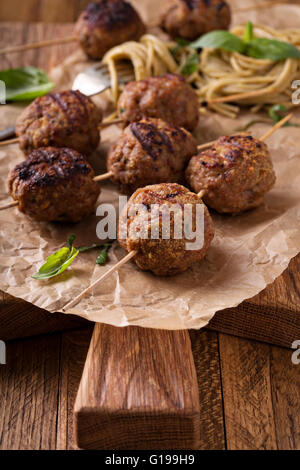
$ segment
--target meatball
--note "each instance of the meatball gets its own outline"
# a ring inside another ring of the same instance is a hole
[[[107,167],[109,172],[112,174],[111,178],[114,183],[119,185],[120,189],[124,192],[130,194],[139,188],[150,184],[166,182],[178,182],[184,179],[184,171],[189,160],[197,152],[197,145],[193,137],[189,132],[182,128],[172,126],[159,119],[149,119],[132,123],[124,130],[122,135],[118,142],[112,147],[108,155]]]
[[[89,4],[79,17],[75,30],[75,34],[82,48],[89,58],[96,60],[101,59],[106,52],[113,47],[130,40],[137,40],[145,33],[146,29],[140,17],[136,11],[128,2],[121,0],[99,0],[99,1]]]
[[[18,118],[16,128],[16,133],[20,140],[20,148],[27,154],[38,148],[51,146],[60,147],[69,147],[74,149],[83,154],[87,155],[96,149],[100,141],[100,133],[98,128],[102,118],[102,112],[94,104],[90,99],[78,91],[65,91],[58,93],[52,93],[34,100],[23,112]]]
[[[205,189],[203,200],[210,207],[221,213],[228,213],[237,214],[256,207],[262,203],[264,194],[274,186],[276,179],[270,155],[265,143],[250,136],[237,135],[229,137],[225,136],[219,138],[212,147],[191,159],[186,172],[186,178],[191,188],[198,193]]]
[[[196,93],[183,77],[173,74],[168,74],[158,77],[153,77],[143,80],[135,82],[130,82],[125,88],[119,99],[118,108],[119,116],[127,123],[140,120],[148,117],[153,118],[160,118],[174,125],[193,131],[197,126],[199,118],[199,107],[198,98]]]
[[[166,183],[146,187],[135,192],[121,214],[118,235],[118,239],[122,247],[129,252],[138,251],[134,259],[139,268],[146,271],[151,271],[158,276],[169,276],[184,272],[192,265],[202,260],[206,253],[214,237],[214,228],[212,220],[206,207],[198,196],[179,184]],[[204,223],[201,228],[203,239],[191,247],[191,236],[187,234],[185,227],[189,224],[194,232],[198,234],[200,230],[197,224],[197,208],[200,208]],[[170,217],[169,230],[170,236],[165,236],[165,227],[162,214],[169,210]],[[176,235],[175,227],[178,232],[179,226],[182,230],[182,237]],[[193,208],[189,213],[185,213],[184,207]],[[151,236],[154,226],[157,234],[155,237]],[[154,205],[160,209],[155,213]]]
[[[17,201],[19,210],[38,221],[79,222],[85,217],[93,213],[100,191],[98,184],[93,181],[94,172],[84,156],[73,150],[66,148],[49,148],[36,149],[20,164],[13,169],[8,178],[9,191],[13,199]]]
[[[162,11],[161,18],[161,26],[172,38],[183,38],[189,40],[194,40],[207,33],[216,30],[225,30],[229,28],[231,20],[231,12],[230,7],[227,2],[220,0],[169,0]]]

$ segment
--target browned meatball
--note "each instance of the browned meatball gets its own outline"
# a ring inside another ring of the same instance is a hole
[[[183,38],[189,40],[194,40],[207,33],[216,30],[225,30],[229,28],[231,20],[231,12],[230,7],[227,2],[220,0],[169,0],[162,11],[161,18],[161,26],[172,38]]]
[[[130,194],[138,188],[151,184],[165,182],[178,182],[183,180],[185,168],[189,159],[195,154],[197,147],[195,140],[189,132],[184,129],[170,125],[161,120],[148,119],[132,123],[124,130],[122,135],[118,142],[112,147],[109,153],[107,165],[108,171],[112,173],[112,181],[120,187],[123,192]]]
[[[82,48],[89,58],[97,60],[101,59],[106,52],[113,47],[127,41],[133,40],[137,40],[145,33],[146,29],[140,17],[136,11],[128,2],[121,0],[100,0],[88,5],[79,18],[75,29],[75,33]]]
[[[20,140],[20,148],[27,154],[33,150],[42,147],[54,146],[57,147],[69,147],[74,149],[83,154],[87,155],[96,149],[100,141],[100,133],[98,128],[102,118],[102,113],[100,109],[96,107],[90,99],[78,91],[64,91],[59,93],[52,93],[34,100],[23,112],[17,120],[16,133]]]
[[[250,136],[243,136],[239,135],[230,137],[224,136],[219,138],[211,148],[192,158],[186,171],[186,178],[191,188],[198,193],[205,189],[204,201],[208,206],[221,213],[229,213],[236,214],[257,207],[262,203],[264,194],[274,186],[276,179],[269,151],[265,143]]]
[[[148,186],[135,192],[121,215],[118,235],[118,239],[122,247],[129,252],[138,251],[134,259],[139,268],[146,271],[151,271],[158,276],[173,275],[184,272],[193,264],[201,261],[205,255],[214,237],[214,228],[212,220],[206,207],[198,196],[179,184],[166,184]],[[193,231],[199,235],[201,229],[203,238],[200,242],[190,246],[192,234],[188,234],[184,226],[189,224]],[[169,237],[165,235],[166,231],[162,216],[165,210],[170,210]],[[201,211],[203,224],[199,229],[197,217],[197,207]],[[176,235],[175,226],[177,231],[181,227],[183,236]],[[183,211],[187,204],[191,209],[190,213]],[[154,232],[153,227],[157,229],[156,239],[150,234]],[[152,205],[156,205],[161,212],[156,212]],[[143,237],[139,236],[143,232]]]
[[[49,148],[35,150],[21,163],[12,170],[8,178],[9,191],[13,199],[17,201],[19,210],[38,221],[49,221],[78,222],[93,212],[100,192],[99,185],[93,181],[94,171],[84,157],[76,151],[66,148]]]
[[[168,74],[158,77],[153,77],[139,81],[130,82],[125,88],[119,99],[118,108],[119,116],[127,123],[141,120],[148,117],[153,118],[160,118],[174,125],[193,131],[197,126],[199,118],[199,107],[198,98],[196,93],[183,77],[173,74]]]

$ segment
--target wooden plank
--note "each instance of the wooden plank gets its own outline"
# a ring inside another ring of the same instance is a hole
[[[300,254],[292,260],[287,270],[271,285],[255,297],[242,303],[237,309],[228,309],[217,313],[208,326],[216,331],[257,340],[285,347],[290,347],[295,338],[300,338],[300,278],[298,274],[300,271]]]
[[[225,449],[224,423],[223,414],[222,394],[219,351],[218,348],[218,336],[215,332],[203,331],[191,331],[190,335],[198,382],[200,410],[200,450],[221,450]]]
[[[75,435],[73,410],[76,396],[83,370],[93,330],[93,328],[89,328],[65,333],[61,335],[62,341],[61,347],[60,370],[59,403],[59,410],[57,432],[57,450],[72,450],[77,449],[75,442]]]
[[[220,334],[220,348],[222,379],[226,432],[227,446],[228,450],[277,450],[274,414],[272,404],[272,394],[270,374],[270,346],[260,343],[247,341],[243,339],[230,337],[226,335]]]
[[[0,449],[7,449],[14,450],[19,449],[46,450],[56,448],[56,429],[58,398],[60,340],[58,335],[7,343],[7,365],[0,366],[1,370],[0,379]]]
[[[135,327],[117,328],[96,324],[75,405],[76,434],[78,446],[85,449],[120,449],[124,450],[173,449],[199,449],[199,400],[196,374],[188,332],[184,331],[177,332],[143,329]]]
[[[274,412],[274,417],[278,447],[281,450],[300,450],[300,365],[294,365],[291,360],[293,350],[285,350],[281,348],[271,347],[271,366],[270,370],[272,390],[272,396]]]

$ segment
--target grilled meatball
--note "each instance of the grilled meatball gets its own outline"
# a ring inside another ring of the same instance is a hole
[[[107,165],[108,171],[112,173],[112,181],[119,186],[122,191],[129,194],[141,187],[151,184],[165,182],[179,182],[184,176],[184,171],[189,159],[194,155],[197,150],[197,146],[195,140],[189,132],[182,128],[172,126],[159,119],[148,119],[132,123],[125,129],[120,139],[111,149],[109,153]]]
[[[102,119],[102,112],[94,104],[90,99],[78,91],[65,91],[58,93],[52,93],[34,100],[23,112],[17,120],[16,133],[20,140],[20,148],[27,154],[38,148],[51,146],[60,147],[69,147],[74,149],[83,154],[88,155],[97,148],[100,140],[100,135],[98,127]]]
[[[13,199],[17,201],[19,210],[38,221],[78,222],[93,212],[97,200],[100,193],[100,189],[97,183],[93,181],[94,171],[84,157],[76,151],[66,148],[49,148],[36,149],[20,164],[15,167],[10,174],[8,180],[9,191]]]
[[[129,252],[138,251],[134,259],[139,268],[146,271],[151,271],[158,276],[173,275],[184,272],[192,265],[202,260],[210,245],[214,236],[214,228],[212,220],[206,207],[198,196],[179,184],[172,184],[168,183],[150,186],[140,189],[134,193],[121,215],[118,235],[118,239],[122,247]],[[197,231],[198,235],[200,230],[197,224],[196,207],[204,210],[204,234],[203,241],[191,249],[187,244],[191,242],[190,237],[185,230],[185,223],[190,225],[193,231]],[[170,209],[170,237],[164,236],[165,230],[162,220],[162,214],[153,212],[153,205],[157,205],[161,211]],[[189,216],[183,211],[185,204],[192,208]],[[176,235],[175,228],[182,227],[182,237]],[[154,227],[157,231],[156,239],[150,235]],[[138,235],[144,233],[143,237]]]
[[[148,117],[153,118],[159,118],[177,126],[193,131],[197,126],[199,118],[199,107],[198,98],[196,93],[183,77],[173,74],[168,74],[158,77],[153,77],[143,80],[130,82],[125,88],[119,99],[118,108],[119,116],[127,123],[141,120]]]
[[[243,136],[239,135],[230,137],[224,136],[219,138],[211,148],[192,158],[186,171],[186,178],[191,188],[198,193],[205,189],[204,202],[210,207],[221,213],[229,213],[236,214],[257,207],[262,203],[264,194],[274,186],[276,179],[270,155],[265,143],[250,136]]]
[[[231,12],[230,7],[227,2],[220,0],[169,0],[162,11],[161,18],[161,26],[172,38],[184,38],[188,40],[194,40],[206,33],[216,30],[225,30],[229,28],[231,20]]]
[[[101,59],[106,52],[113,47],[127,41],[133,40],[137,40],[145,33],[146,29],[140,17],[136,11],[128,2],[121,0],[100,0],[88,5],[79,18],[75,29],[75,33],[82,48],[89,58],[96,60]]]

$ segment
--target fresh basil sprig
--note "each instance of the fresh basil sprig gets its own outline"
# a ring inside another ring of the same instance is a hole
[[[286,115],[288,111],[286,107],[287,106],[276,104],[269,109],[269,115],[271,119],[272,119],[274,124],[276,124],[283,119]],[[288,122],[282,127],[299,127],[299,124],[294,123],[290,122]]]
[[[57,276],[65,271],[72,263],[79,253],[79,251],[72,246],[75,238],[72,234],[67,241],[67,247],[63,247],[55,253],[48,257],[45,264],[39,269],[38,273],[32,276],[33,279],[44,280],[52,278]]]
[[[0,71],[0,79],[5,83],[6,89],[6,101],[15,101],[32,100],[37,97],[42,96],[50,92],[54,85],[43,71],[34,67],[23,67],[21,68],[4,70]]]
[[[192,49],[206,48],[221,49],[233,52],[237,52],[258,59],[265,59],[275,61],[281,61],[289,58],[300,59],[300,51],[293,45],[286,42],[277,40],[260,37],[254,37],[253,28],[253,24],[248,22],[242,39],[235,35],[227,31],[213,31],[203,36],[189,45]]]

